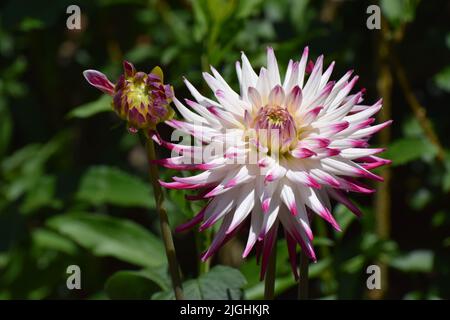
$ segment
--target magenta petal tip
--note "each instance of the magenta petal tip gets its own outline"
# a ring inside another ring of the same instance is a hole
[[[96,70],[88,69],[83,72],[83,75],[88,82],[90,84],[96,88],[107,94],[112,95],[114,94],[114,84],[102,73]]]

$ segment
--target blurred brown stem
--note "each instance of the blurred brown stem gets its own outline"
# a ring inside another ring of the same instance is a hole
[[[149,172],[150,180],[152,184],[155,198],[157,212],[158,212],[160,224],[162,239],[165,247],[172,284],[176,300],[183,300],[184,298],[180,274],[179,265],[177,260],[175,248],[169,223],[167,213],[163,205],[164,195],[158,180],[158,168],[154,161],[156,158],[155,147],[152,139],[149,136],[146,140],[146,148],[149,161]]]
[[[377,83],[377,89],[379,94],[383,99],[383,107],[379,115],[379,120],[383,122],[391,119],[391,109],[392,83],[393,81],[388,59],[390,54],[389,49],[389,45],[386,33],[388,29],[383,26],[379,40],[376,54],[379,73]],[[391,223],[390,219],[391,205],[391,193],[390,189],[391,169],[388,167],[383,170],[381,175],[384,179],[384,183],[377,184],[377,191],[375,197],[376,234],[380,240],[387,240],[390,236]],[[377,265],[380,267],[381,279],[381,290],[370,290],[369,297],[373,299],[380,299],[384,297],[388,289],[388,267],[383,261],[376,261]],[[380,132],[380,144],[384,146],[388,145],[390,141],[391,131],[389,126]]]
[[[416,97],[413,92],[405,71],[402,65],[399,60],[393,52],[390,56],[394,69],[394,70],[400,86],[404,94],[405,98],[413,112],[414,115],[422,129],[425,135],[429,140],[437,149],[437,157],[439,161],[443,162],[445,158],[445,152],[443,147],[440,142],[438,137],[434,130],[430,121],[426,115],[426,110],[420,103]]]

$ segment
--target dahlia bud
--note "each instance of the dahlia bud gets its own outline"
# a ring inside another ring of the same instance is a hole
[[[173,96],[173,91],[171,86],[163,83],[163,73],[160,67],[156,67],[148,74],[136,70],[130,62],[124,61],[124,74],[121,75],[115,85],[109,81],[105,75],[95,70],[87,70],[83,73],[86,79],[90,84],[113,97],[112,106],[114,111],[123,119],[127,121],[130,132],[136,133],[138,129],[154,129],[158,123],[165,121],[172,118],[174,113],[170,106]]]

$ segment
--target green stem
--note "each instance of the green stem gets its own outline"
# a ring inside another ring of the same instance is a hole
[[[212,233],[212,229],[208,229],[201,233],[197,233],[195,236],[197,251],[200,253],[204,251],[209,245],[211,241]],[[211,259],[207,259],[205,262],[199,261],[198,270],[198,274],[200,275],[205,274],[209,272],[211,261]]]
[[[146,138],[146,145],[147,155],[150,163],[149,166],[149,175],[153,188],[156,205],[156,209],[158,213],[160,222],[161,233],[165,248],[174,293],[177,300],[183,300],[184,298],[180,274],[179,265],[177,260],[175,248],[169,223],[167,213],[163,205],[164,195],[158,180],[158,168],[154,161],[156,157],[155,149],[153,141],[150,136]]]
[[[264,298],[266,300],[273,300],[274,298],[275,279],[276,269],[277,244],[275,241],[269,260],[268,265],[265,277]]]
[[[324,286],[324,293],[328,295],[333,293],[335,290],[335,285],[333,269],[330,265],[321,274],[321,279]],[[324,238],[328,238],[328,234],[326,222],[322,219],[318,219],[316,224],[318,236]],[[320,246],[319,249],[321,257],[330,257],[330,250],[328,246]]]
[[[303,249],[302,251],[301,249],[300,258],[299,274],[298,293],[298,299],[300,300],[304,300],[308,299],[308,269],[309,261],[307,256]]]

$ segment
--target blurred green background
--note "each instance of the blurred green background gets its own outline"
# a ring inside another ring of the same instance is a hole
[[[200,74],[213,64],[236,89],[237,83],[233,64],[244,50],[256,68],[265,63],[265,49],[269,44],[275,48],[279,63],[285,68],[290,58],[298,59],[304,46],[309,45],[313,60],[323,52],[327,63],[336,60],[334,79],[353,68],[360,76],[359,86],[367,88],[366,101],[370,104],[383,97],[384,107],[379,120],[394,118],[393,126],[376,137],[374,144],[390,148],[382,155],[394,161],[390,167],[379,170],[387,182],[377,185],[378,192],[374,196],[352,197],[363,209],[364,217],[358,220],[342,206],[335,206],[334,213],[344,230],[337,234],[319,219],[314,220],[315,242],[319,262],[310,266],[310,297],[325,299],[430,299],[450,297],[450,152],[449,137],[450,49],[450,3],[446,1],[409,1],[405,0],[365,1],[252,0],[242,1],[209,0],[159,1],[152,0],[36,1],[2,1],[0,14],[0,299],[92,299],[115,298],[163,299],[171,297],[164,252],[159,236],[158,222],[147,177],[147,162],[139,136],[128,134],[124,124],[109,110],[109,99],[88,85],[82,76],[82,71],[89,68],[99,69],[114,80],[120,73],[123,58],[132,61],[139,69],[148,71],[158,64],[164,69],[166,81],[172,84],[178,97],[190,97],[181,80],[184,75],[205,94],[210,94]],[[226,245],[209,265],[199,263],[198,256],[208,243],[210,234],[183,233],[174,235],[188,298],[208,299],[255,299],[263,297],[263,284],[258,279],[259,269],[253,256],[244,262],[240,257],[246,234],[241,234]],[[278,251],[276,293],[279,299],[294,299],[297,289],[289,265],[284,240],[280,239]],[[169,191],[166,202],[172,227],[191,217],[201,204],[185,202],[183,193]],[[369,291],[366,287],[367,265],[378,264],[382,271],[382,290]],[[366,8],[372,4],[379,4],[383,17],[381,30],[368,30]],[[68,30],[66,8],[73,3],[81,7],[82,30]],[[81,267],[81,290],[68,290],[66,268],[73,264]],[[163,176],[168,179],[175,173],[165,169]],[[171,131],[162,124],[161,132],[168,135]]]

